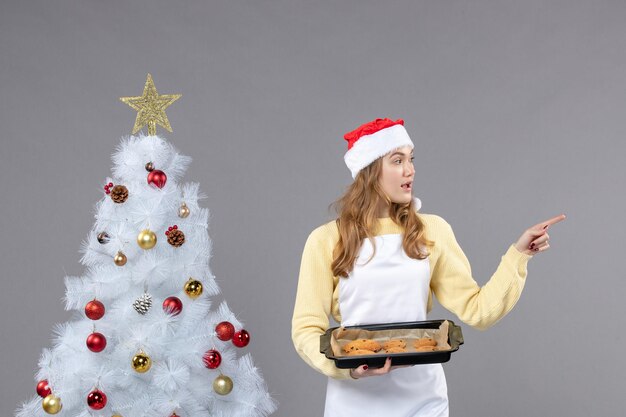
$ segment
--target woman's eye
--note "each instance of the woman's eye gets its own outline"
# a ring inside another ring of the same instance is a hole
[[[411,162],[413,162],[415,158],[413,157],[411,157]]]

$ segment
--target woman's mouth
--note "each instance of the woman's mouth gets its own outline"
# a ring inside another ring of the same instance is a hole
[[[412,182],[408,182],[403,184],[402,183],[401,187],[404,190],[408,192],[409,191],[411,191],[412,187]]]

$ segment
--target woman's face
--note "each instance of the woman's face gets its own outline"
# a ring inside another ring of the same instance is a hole
[[[383,190],[393,203],[407,203],[411,201],[412,197],[412,186],[415,170],[413,164],[413,149],[409,146],[405,146],[389,153],[383,157],[381,175],[379,181]]]

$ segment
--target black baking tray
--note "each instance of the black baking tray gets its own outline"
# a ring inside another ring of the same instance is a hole
[[[324,334],[320,336],[320,352],[325,354],[328,359],[334,360],[337,368],[346,369],[355,368],[361,365],[365,364],[373,368],[378,368],[383,367],[387,357],[391,358],[391,366],[424,364],[441,363],[448,362],[451,357],[451,353],[457,351],[464,342],[461,328],[451,321],[447,320],[449,324],[448,335],[448,343],[452,348],[444,351],[422,352],[413,352],[389,354],[363,355],[351,357],[342,356],[337,358],[332,351],[330,341],[332,331],[339,327],[329,328]],[[390,323],[353,326],[346,326],[345,329],[360,329],[372,331],[406,329],[438,329],[445,320],[431,320],[425,321]]]

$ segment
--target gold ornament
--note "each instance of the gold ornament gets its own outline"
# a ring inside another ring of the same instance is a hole
[[[142,96],[132,97],[121,97],[120,100],[127,104],[138,112],[136,118],[135,124],[132,131],[132,135],[136,133],[148,124],[148,134],[152,136],[156,135],[156,125],[160,125],[168,131],[173,132],[166,114],[165,109],[182,96],[180,94],[164,95],[159,95],[150,74],[148,73]]]
[[[186,218],[188,217],[190,213],[190,209],[188,208],[184,202],[183,202],[180,207],[178,211],[178,216],[182,218]]]
[[[213,387],[214,391],[220,395],[227,395],[232,391],[233,387],[233,383],[232,379],[227,376],[223,375],[219,375],[213,382]]]
[[[123,266],[127,263],[127,259],[126,255],[122,252],[120,251],[118,251],[114,258],[114,263],[118,266]]]
[[[188,281],[185,284],[184,289],[186,293],[190,298],[195,299],[199,297],[202,294],[203,290],[203,286],[201,282],[194,279],[190,277]]]
[[[145,250],[153,248],[157,242],[157,237],[155,233],[148,229],[143,229],[139,234],[137,238],[137,242],[140,247]]]
[[[154,170],[154,164],[152,162],[148,162],[147,164],[146,162],[145,169],[150,172]]]
[[[140,352],[132,358],[132,366],[135,371],[139,373],[144,373],[148,371],[151,367],[152,362],[150,357],[144,353]]]
[[[45,412],[49,414],[56,414],[61,411],[62,407],[61,399],[53,394],[50,394],[44,398],[42,403],[42,407]]]

